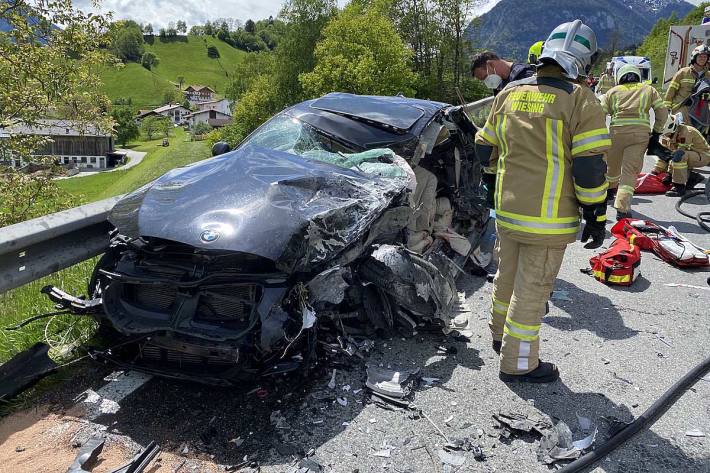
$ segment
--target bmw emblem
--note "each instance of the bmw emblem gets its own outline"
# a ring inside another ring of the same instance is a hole
[[[220,234],[216,231],[212,230],[206,230],[201,233],[200,238],[203,242],[210,243],[215,241],[219,238]]]

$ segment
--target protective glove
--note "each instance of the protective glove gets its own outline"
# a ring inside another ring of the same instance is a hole
[[[591,241],[584,246],[585,249],[595,249],[602,246],[606,233],[606,220],[598,221],[598,218],[605,215],[606,211],[606,203],[584,208],[583,213],[585,224],[580,241],[585,244],[591,237]]]
[[[482,173],[482,181],[485,186],[487,191],[486,196],[486,201],[490,208],[494,208],[495,204],[494,200],[496,179],[496,174]]]
[[[672,154],[664,149],[660,152],[656,153],[656,155],[658,159],[667,163],[671,161],[672,157]]]
[[[672,153],[672,158],[671,158],[673,162],[680,162],[682,159],[685,153],[685,151],[681,149],[679,149]]]

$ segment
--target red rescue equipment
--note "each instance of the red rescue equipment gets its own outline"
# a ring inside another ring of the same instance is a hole
[[[641,256],[639,247],[622,238],[617,238],[607,250],[590,258],[590,263],[593,277],[604,284],[628,286],[633,283],[640,273],[639,270]]]
[[[672,184],[664,184],[662,181],[665,176],[667,176],[667,173],[662,173],[657,175],[649,173],[642,173],[638,175],[635,190],[635,194],[663,194],[671,188]]]
[[[710,260],[704,249],[697,246],[681,235],[672,227],[667,229],[649,221],[633,219],[621,219],[612,227],[611,232],[614,237],[627,239],[630,243],[644,250],[653,252],[663,260],[675,266],[682,267],[698,267],[710,265]]]

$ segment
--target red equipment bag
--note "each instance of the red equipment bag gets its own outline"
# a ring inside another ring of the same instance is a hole
[[[612,227],[611,232],[614,237],[628,239],[630,243],[644,250],[653,252],[666,262],[679,267],[700,267],[710,265],[710,259],[703,249],[692,243],[672,228],[667,229],[657,225],[653,222],[635,219],[621,219]]]
[[[638,246],[630,243],[625,239],[614,239],[609,249],[589,259],[594,278],[605,284],[614,285],[630,286],[636,279],[640,273],[638,269],[640,265],[641,254]]]
[[[637,178],[635,189],[635,194],[663,194],[672,188],[672,184],[664,185],[662,180],[668,173],[663,173],[656,175],[649,173],[640,173]]]

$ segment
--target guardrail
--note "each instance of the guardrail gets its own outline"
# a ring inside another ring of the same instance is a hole
[[[121,196],[119,196],[5,227],[0,228],[0,294],[101,254],[109,247],[109,231],[114,227],[107,221],[108,213]],[[489,97],[465,105],[465,110],[472,120],[476,121],[476,116],[493,101],[493,97]]]
[[[9,226],[0,229],[0,293],[20,286],[103,253],[109,245],[109,232],[113,226],[107,221],[107,214],[120,197],[115,197]]]

